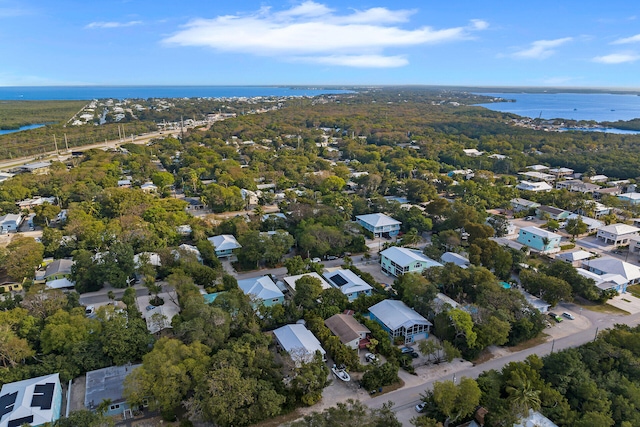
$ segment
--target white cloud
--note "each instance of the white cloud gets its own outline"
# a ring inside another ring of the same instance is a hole
[[[416,46],[471,39],[473,32],[487,29],[488,23],[474,19],[468,26],[439,29],[424,26],[416,29],[406,29],[398,24],[408,22],[414,10],[395,10],[379,7],[362,10],[352,10],[345,14],[340,14],[325,5],[311,1],[306,1],[283,11],[274,12],[270,7],[264,7],[253,13],[221,16],[210,19],[194,19],[174,34],[162,40],[166,45],[210,47],[218,51],[278,57],[287,60],[356,67],[396,67],[408,64],[406,56],[385,54],[386,49]]]
[[[128,27],[138,25],[140,25],[144,22],[140,21],[117,22],[111,21],[109,22],[93,22],[86,25],[84,29],[106,29],[124,27]]]
[[[636,61],[640,59],[640,55],[633,53],[615,53],[607,55],[600,56],[593,58],[593,61],[605,64],[616,64],[632,62]]]
[[[551,40],[541,40],[535,41],[527,48],[516,52],[512,55],[517,58],[534,59],[544,59],[555,53],[554,48],[573,40],[572,36],[563,38]]]
[[[633,36],[616,40],[610,44],[624,44],[635,43],[640,42],[640,34],[638,34]]]

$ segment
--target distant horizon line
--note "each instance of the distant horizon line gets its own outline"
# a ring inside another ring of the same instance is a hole
[[[458,84],[416,84],[412,83],[402,84],[359,84],[337,83],[326,84],[324,83],[311,83],[307,84],[65,84],[43,85],[0,85],[0,89],[21,88],[65,88],[118,87],[268,87],[289,88],[336,87],[369,88],[401,87],[408,88],[416,87],[433,88],[496,89],[510,89],[563,90],[561,89],[574,90],[607,90],[640,92],[640,87],[606,86],[555,86],[533,85],[480,85]]]

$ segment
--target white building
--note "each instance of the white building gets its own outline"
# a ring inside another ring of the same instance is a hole
[[[552,190],[554,188],[546,182],[539,182],[521,181],[516,187],[517,189],[525,191],[544,192]]]
[[[408,272],[415,272],[419,273],[428,268],[442,266],[442,264],[426,256],[419,251],[395,246],[393,246],[380,252],[381,258],[381,268],[383,272],[390,274],[396,277]]]
[[[4,384],[0,392],[0,427],[19,427],[25,425],[38,426],[51,424],[60,418],[62,407],[62,391],[59,374],[57,373],[11,383]]]
[[[22,215],[18,214],[7,214],[0,217],[0,234],[4,234],[10,232],[17,232],[19,229],[23,221]]]
[[[341,290],[342,293],[347,296],[347,297],[350,302],[362,295],[372,295],[372,286],[370,285],[352,271],[347,269],[341,269],[328,269],[323,275],[326,280],[335,287]]]
[[[356,222],[372,233],[377,237],[381,237],[383,235],[395,236],[399,233],[401,222],[381,213],[377,213],[373,214],[361,215],[356,216]]]
[[[620,223],[616,224],[613,224],[599,228],[597,232],[597,238],[604,241],[607,244],[618,246],[621,245],[629,245],[629,240],[633,237],[638,237],[640,230],[639,228],[625,224]]]
[[[312,273],[308,273],[292,276],[284,277],[283,280],[286,285],[292,292],[296,292],[296,281],[303,277],[309,276],[319,280],[321,284],[323,290],[327,289],[331,289],[332,287],[324,278],[315,272],[310,272]]]
[[[273,331],[274,336],[278,346],[288,353],[297,366],[313,361],[317,350],[321,354],[324,360],[326,352],[322,347],[317,338],[302,324],[290,324],[279,328]]]

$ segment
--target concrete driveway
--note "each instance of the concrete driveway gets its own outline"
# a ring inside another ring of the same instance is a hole
[[[626,294],[619,295],[609,300],[608,304],[628,312],[631,314],[635,314],[640,313],[640,298],[638,298],[629,293],[624,293]]]

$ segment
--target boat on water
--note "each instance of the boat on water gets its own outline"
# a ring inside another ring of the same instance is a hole
[[[346,371],[344,367],[342,366],[339,367],[334,364],[332,368],[331,369],[334,375],[339,379],[344,382],[349,382],[350,380],[350,376]]]

